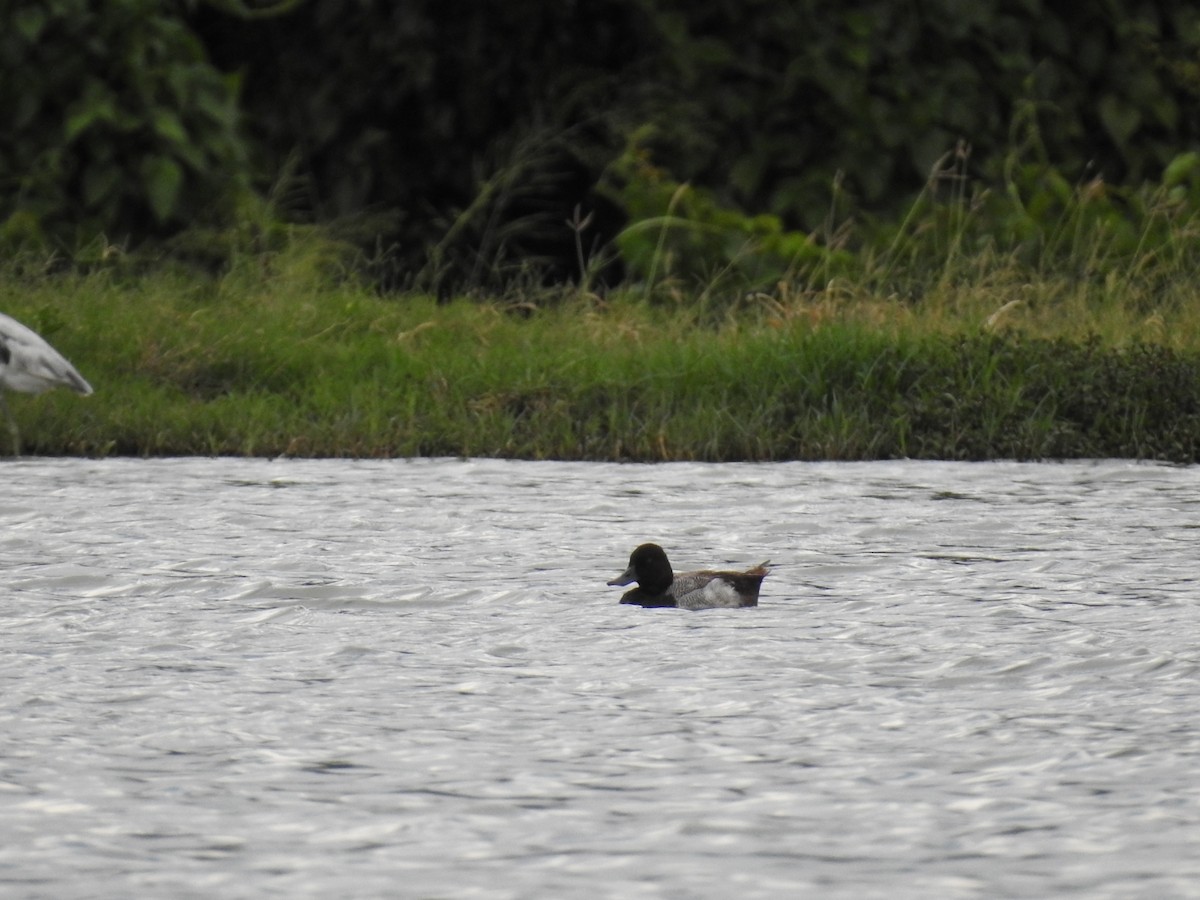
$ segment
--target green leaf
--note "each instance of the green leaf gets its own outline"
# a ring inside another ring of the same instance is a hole
[[[70,142],[87,130],[97,121],[113,122],[117,117],[117,109],[114,95],[105,85],[93,78],[88,81],[79,100],[67,108],[64,128],[66,141]]]
[[[230,98],[214,91],[205,90],[198,93],[194,99],[195,108],[206,114],[212,121],[231,128],[237,123],[237,108],[235,103],[231,102]]]
[[[42,97],[30,92],[23,92],[18,96],[12,120],[12,127],[16,132],[31,124],[42,108]]]
[[[117,166],[110,164],[91,164],[86,170],[83,177],[83,190],[85,203],[90,208],[94,208],[103,204],[118,188],[121,178],[121,173]]]
[[[17,11],[14,15],[14,23],[16,28],[29,44],[35,43],[39,37],[46,24],[47,18],[44,10],[38,7],[28,6]]]
[[[159,109],[152,114],[153,130],[160,136],[176,144],[186,144],[188,140],[188,135],[179,117],[170,111]]]
[[[1131,137],[1141,124],[1141,115],[1138,109],[1121,98],[1111,94],[1107,94],[1099,100],[1099,112],[1102,123],[1118,148],[1125,150]]]
[[[143,161],[141,171],[146,192],[152,211],[160,223],[170,219],[176,208],[183,181],[183,170],[175,160],[162,156],[152,156]]]
[[[1176,156],[1167,166],[1164,172],[1163,181],[1164,185],[1172,187],[1184,184],[1200,175],[1200,153],[1189,151]]]

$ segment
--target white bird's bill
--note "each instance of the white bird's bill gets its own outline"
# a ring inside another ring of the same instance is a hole
[[[40,393],[58,386],[67,387],[83,396],[93,393],[92,387],[67,360],[38,334],[9,316],[0,312],[0,388],[25,393]]]
[[[0,313],[0,405],[8,421],[13,443],[14,455],[20,455],[20,441],[18,428],[4,399],[3,391],[37,394],[59,386],[68,388],[82,395],[94,393],[92,387],[68,361],[36,332],[7,315]]]

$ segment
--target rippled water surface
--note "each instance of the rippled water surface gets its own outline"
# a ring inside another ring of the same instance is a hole
[[[1200,469],[1118,463],[1021,465],[924,463],[636,466],[478,461],[31,460],[1,461],[0,554],[0,895],[6,898],[167,897],[727,898],[1194,897],[1200,894],[1200,586],[1196,583]],[[690,612],[619,606],[620,589],[606,587],[641,540],[662,542],[678,569],[774,562],[759,609]]]

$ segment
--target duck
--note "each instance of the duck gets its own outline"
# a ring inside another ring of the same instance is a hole
[[[620,603],[659,608],[699,609],[752,607],[757,606],[761,583],[769,571],[769,560],[743,572],[695,571],[675,575],[663,547],[653,543],[643,543],[631,553],[628,569],[616,578],[607,582],[608,586],[624,586],[636,581],[639,586],[623,594]]]

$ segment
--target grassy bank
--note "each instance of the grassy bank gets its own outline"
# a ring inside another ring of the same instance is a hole
[[[438,303],[423,296],[386,297],[314,274],[302,256],[249,263],[216,280],[160,272],[144,276],[0,274],[0,309],[41,331],[97,388],[87,399],[60,390],[40,397],[9,396],[29,454],[385,456],[446,455],[613,460],[778,460],[782,459],[1135,457],[1193,461],[1200,457],[1200,316],[1194,305],[1200,278],[1159,290],[1153,303],[1130,282],[1040,277],[992,266],[971,280],[933,280],[915,302],[859,286],[826,284],[819,293],[786,287],[721,306],[647,299],[640,290],[609,297],[538,294],[511,301]]]

